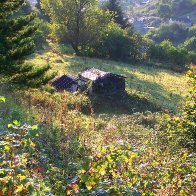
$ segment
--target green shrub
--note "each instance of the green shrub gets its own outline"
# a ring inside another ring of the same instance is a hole
[[[183,24],[178,22],[173,22],[175,23],[168,24],[164,24],[162,25],[158,28],[153,29],[146,34],[147,37],[151,39],[157,43],[160,43],[165,40],[168,40],[174,44],[176,44],[183,43],[184,41],[187,37],[188,33],[188,29]]]
[[[194,54],[189,53],[188,50],[182,47],[177,47],[173,46],[173,44],[167,40],[164,41],[159,44],[161,45],[152,45],[149,50],[150,56],[152,58],[157,59],[164,62],[164,61],[167,62],[171,63],[175,65],[177,65],[183,68],[186,64],[191,62],[191,60],[194,60]]]
[[[128,36],[125,30],[121,29],[121,27],[114,23],[104,32],[104,36],[98,50],[98,54],[100,54],[100,56],[104,56],[112,59],[119,60],[123,60],[128,59],[128,58],[130,54],[131,44],[131,40]]]
[[[109,58],[111,59],[125,61],[125,62],[132,61],[141,61],[145,55],[147,46],[147,42],[138,34],[137,34],[132,30],[123,29],[117,24],[113,22],[103,31],[103,32],[102,36],[100,40],[97,44],[93,46],[88,48],[88,52],[89,52],[91,56],[95,56],[103,58]]]
[[[191,52],[189,52],[189,57],[190,61],[192,64],[196,64],[196,52],[189,51]]]
[[[47,43],[47,39],[50,32],[49,24],[45,21],[37,19],[36,21],[36,25],[40,26],[39,27],[36,32],[34,36],[35,46],[36,49],[39,50],[37,49],[42,49]]]
[[[186,40],[182,45],[182,47],[183,47],[190,51],[196,52],[196,37],[191,37],[191,38]]]
[[[158,15],[162,18],[166,19],[171,17],[172,12],[171,7],[169,4],[161,4],[158,6],[158,10],[156,11],[158,11]]]
[[[195,37],[196,37],[196,26],[193,26],[189,28],[188,33],[188,38]]]
[[[186,65],[184,64],[189,63],[188,55],[188,51],[184,48],[183,47],[179,47],[175,48],[175,47],[170,51],[169,51],[170,53],[168,54],[172,55],[170,57],[172,63],[176,65]]]
[[[179,126],[180,124],[183,134],[184,132],[185,138],[186,143],[187,141],[188,146],[192,148],[195,152],[196,150],[196,124],[195,120],[196,114],[196,71],[194,67],[192,69],[187,72],[187,74],[190,79],[190,84],[191,86],[189,95],[186,100],[183,108],[182,109],[182,114],[179,121],[180,121]]]

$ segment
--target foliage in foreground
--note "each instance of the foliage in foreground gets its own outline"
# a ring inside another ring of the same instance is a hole
[[[37,126],[29,126],[25,124],[21,125],[17,120],[14,120],[13,123],[8,125],[8,129],[5,128],[0,130],[0,167],[1,165],[0,174],[0,195],[13,195],[19,194],[26,195],[33,192],[39,190],[39,184],[41,183],[41,179],[39,173],[42,169],[37,166],[37,161],[36,159],[38,154],[36,151],[35,144],[33,141],[35,137],[38,137]],[[0,102],[5,102],[5,98],[0,96]]]
[[[3,159],[17,163],[14,168],[22,167],[23,171],[16,170],[14,181],[12,181],[13,177],[10,173],[1,173],[1,178],[11,178],[11,184],[2,180],[1,188],[5,191],[18,191],[25,194],[32,188],[40,193],[44,193],[75,195],[156,195],[158,194],[163,195],[167,194],[174,195],[193,195],[195,183],[195,155],[193,151],[192,140],[192,136],[184,140],[184,136],[195,132],[194,125],[194,104],[195,98],[191,96],[191,102],[187,102],[187,110],[186,115],[180,116],[182,123],[178,116],[174,116],[167,114],[136,114],[132,116],[124,116],[111,119],[107,118],[95,118],[92,116],[88,118],[80,113],[79,105],[73,109],[70,101],[70,108],[67,108],[65,96],[63,107],[59,104],[60,113],[56,113],[55,116],[51,116],[54,106],[52,100],[45,101],[45,97],[35,104],[40,117],[45,112],[44,124],[43,129],[47,129],[37,137],[35,127],[30,127],[20,126],[19,122],[14,121],[14,125],[8,125],[13,128],[1,136],[2,154],[3,158],[1,163],[6,170],[13,166],[5,163]],[[23,144],[22,148],[15,149],[14,144],[10,141],[9,136],[18,142],[15,144]],[[194,82],[194,71],[188,72]],[[34,184],[31,183],[31,178],[36,179]],[[13,149],[16,154],[8,154]],[[39,163],[33,161],[39,161],[43,164],[39,168]],[[2,96],[0,99],[4,102],[5,100]],[[21,133],[23,137],[21,141]],[[4,152],[8,152],[6,156]]]
[[[191,89],[190,87],[190,91],[189,95],[186,100],[181,113],[182,113],[181,117],[179,118],[177,123],[180,130],[181,127],[181,129],[184,134],[184,141],[181,141],[187,146],[195,151],[196,151],[196,110],[196,70],[193,65],[193,68],[187,72],[187,75],[190,79],[190,83],[192,87]]]
[[[116,144],[103,147],[93,152],[89,158],[85,160],[77,174],[77,178],[74,178],[69,185],[67,193],[69,195],[78,193],[82,194],[99,195],[133,195],[137,194],[150,195],[163,195],[167,194],[172,195],[194,195],[195,175],[196,169],[194,164],[195,162],[195,156],[194,152],[196,149],[195,143],[196,139],[195,124],[195,71],[194,68],[188,72],[188,75],[194,88],[190,90],[190,96],[188,97],[182,112],[182,116],[158,115],[156,117],[159,122],[153,129],[148,137],[141,140],[141,144],[131,141],[127,143],[120,141]],[[186,145],[186,149],[182,147]]]
[[[101,193],[107,195],[133,195],[137,194],[150,195],[164,194],[177,195],[192,195],[194,192],[194,175],[195,171],[194,163],[189,154],[188,150],[184,149],[185,150],[180,149],[172,152],[168,147],[160,148],[159,144],[154,140],[158,139],[155,136],[149,144],[147,140],[143,145],[141,149],[128,144],[119,144],[103,147],[92,155],[82,166],[78,173],[78,178],[73,179],[71,184],[68,187],[67,195],[72,193],[76,194],[77,192],[81,194],[87,193],[96,195]]]

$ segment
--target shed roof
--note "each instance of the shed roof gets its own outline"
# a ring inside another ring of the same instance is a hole
[[[105,76],[107,73],[108,75],[108,73],[95,68],[91,68],[89,69],[88,69],[81,73],[79,75],[83,77],[84,78],[94,81],[99,78]]]
[[[71,75],[66,74],[68,75],[64,75],[56,79],[52,84],[57,90],[62,90],[70,88],[71,85],[73,84],[77,84],[76,79],[77,81],[77,78]]]
[[[126,77],[116,74],[115,74],[108,72],[103,71],[96,68],[90,68],[79,74],[80,77],[93,81],[95,81],[99,78],[102,78],[108,75],[114,75],[118,77],[122,77],[124,78]]]

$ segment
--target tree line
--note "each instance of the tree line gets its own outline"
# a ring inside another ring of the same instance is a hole
[[[31,66],[21,66],[24,62],[24,57],[32,53],[34,49],[39,50],[46,42],[47,36],[61,44],[70,44],[77,55],[111,59],[118,60],[130,63],[136,62],[147,62],[151,59],[163,60],[167,59],[172,63],[179,65],[195,62],[195,50],[190,55],[189,48],[194,44],[194,40],[187,41],[186,47],[176,48],[173,45],[173,50],[167,51],[168,55],[163,54],[163,45],[157,45],[152,41],[150,36],[145,37],[136,32],[124,15],[121,5],[120,0],[109,0],[104,4],[100,5],[98,0],[60,0],[56,1],[50,0],[39,0],[36,6],[38,11],[34,11],[28,3],[24,0],[13,2],[9,0],[3,0],[0,4],[0,66],[1,70],[22,72],[26,72],[28,77],[36,75],[35,73],[29,75],[29,71],[33,70]],[[185,56],[183,61],[175,60],[179,57]],[[171,54],[169,53],[175,49],[175,52]],[[44,69],[49,69],[49,64]],[[42,69],[37,72],[42,74]],[[164,57],[169,56],[170,58]],[[167,48],[172,48],[172,46]]]

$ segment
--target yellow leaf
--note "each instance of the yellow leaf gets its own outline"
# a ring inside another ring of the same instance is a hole
[[[28,161],[27,158],[23,157],[22,160],[23,163],[26,163]]]
[[[26,179],[26,176],[23,176],[20,174],[17,176],[20,181],[22,181]]]
[[[134,185],[137,181],[137,178],[138,177],[134,176],[132,181]]]
[[[93,188],[91,183],[90,182],[86,182],[86,187],[89,191],[90,190]]]
[[[116,175],[117,177],[116,172],[113,171],[112,174],[113,177],[116,177]]]
[[[6,151],[9,151],[10,150],[10,146],[7,145],[4,147]]]
[[[71,195],[71,191],[69,189],[66,193],[67,196]]]
[[[83,174],[87,171],[85,170],[81,169],[80,172],[82,174]]]
[[[72,184],[71,186],[72,190],[76,191],[79,190],[79,186],[76,184]]]
[[[30,145],[30,146],[34,148],[35,146],[35,145],[31,140]]]
[[[183,190],[180,191],[180,196],[184,196],[187,195],[185,191]]]
[[[100,173],[103,177],[106,173],[105,168],[104,170],[103,167],[100,171]]]
[[[134,158],[138,156],[137,153],[132,153],[131,156],[131,158]]]
[[[19,193],[22,192],[24,187],[22,186],[24,185],[21,185],[17,186],[17,187],[15,191],[15,193]]]

